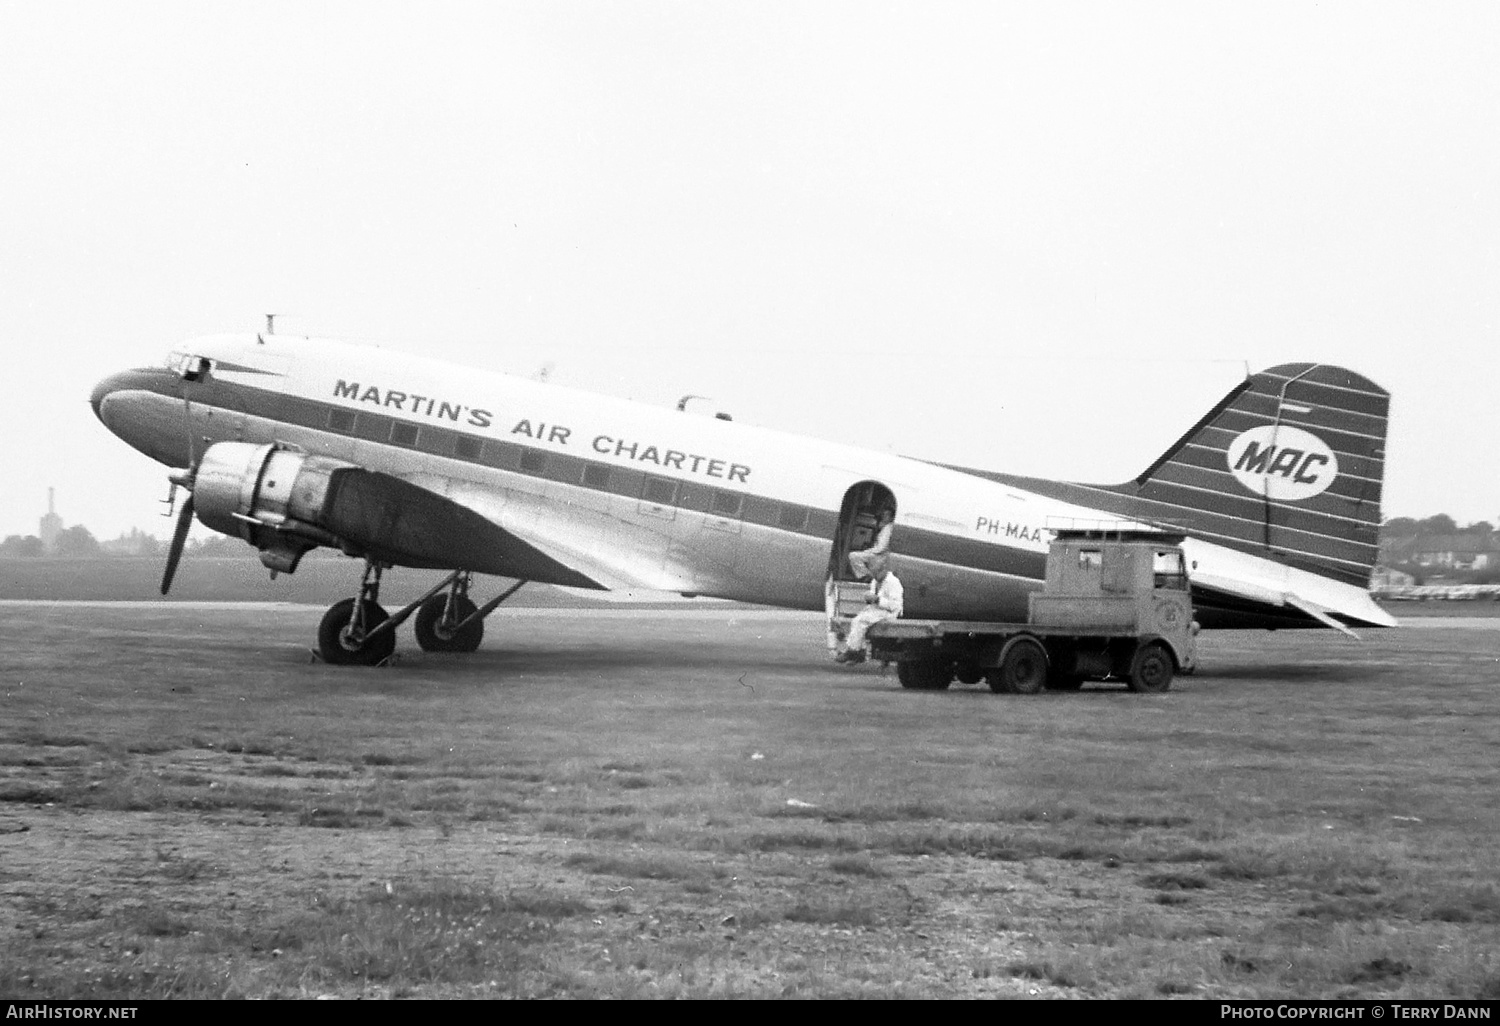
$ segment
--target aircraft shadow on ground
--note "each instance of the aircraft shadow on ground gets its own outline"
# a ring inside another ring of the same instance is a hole
[[[394,661],[387,667],[336,667],[353,673],[368,672],[378,673],[392,669],[427,669],[462,674],[493,671],[508,674],[532,674],[550,677],[576,675],[596,676],[600,674],[656,669],[676,673],[692,672],[714,677],[735,676],[756,670],[783,675],[789,672],[816,672],[824,668],[819,665],[796,660],[768,661],[762,658],[738,660],[717,654],[668,649],[652,651],[629,649],[617,651],[582,650],[510,651],[495,649],[466,654],[432,653],[403,648],[398,650]],[[311,650],[301,649],[302,661],[313,660]]]

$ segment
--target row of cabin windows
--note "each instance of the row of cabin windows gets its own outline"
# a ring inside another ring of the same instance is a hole
[[[739,518],[744,512],[745,496],[740,493],[657,476],[645,475],[640,496],[645,501],[664,506],[676,506],[727,518]],[[378,433],[378,421],[361,424],[356,412],[334,408],[328,412],[327,427],[332,431],[369,437],[371,432]],[[384,438],[370,437],[371,441],[384,441],[416,449],[422,433],[420,425],[391,419]],[[469,462],[485,462],[487,444],[484,440],[461,434],[451,434],[452,456]],[[807,526],[809,515],[807,507],[777,502],[776,523],[781,529],[802,530]],[[610,490],[612,467],[600,463],[584,462],[579,483],[596,490]],[[521,451],[518,468],[521,472],[536,476],[547,476],[550,453],[530,448]],[[553,474],[556,479],[569,483],[571,474]]]

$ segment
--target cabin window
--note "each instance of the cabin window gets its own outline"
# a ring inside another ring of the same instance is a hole
[[[713,489],[695,482],[680,482],[677,487],[676,504],[679,508],[702,513],[708,512],[711,506]]]
[[[572,485],[578,484],[581,477],[581,470],[583,461],[569,455],[553,453],[548,455],[546,476],[553,480]]]
[[[743,503],[743,496],[739,493],[714,490],[711,506],[711,512],[716,515],[727,517],[739,517]]]
[[[669,479],[648,476],[645,481],[642,497],[645,501],[662,505],[671,505],[675,499],[676,491],[676,482]]]
[[[610,481],[610,466],[594,463],[585,464],[583,473],[582,482],[587,487],[603,490],[608,489]]]
[[[802,530],[807,526],[808,518],[808,508],[785,503],[781,508],[778,518],[778,526],[785,530],[798,531]]]
[[[368,412],[362,412],[356,418],[356,435],[360,438],[375,442],[383,442],[389,440],[392,418]]]
[[[454,455],[460,459],[477,461],[481,459],[484,444],[482,440],[460,434],[454,440]]]
[[[547,465],[547,453],[539,450],[529,449],[523,451],[520,458],[520,470],[527,473],[538,474],[544,473]]]
[[[416,425],[398,421],[391,424],[390,441],[395,444],[406,446],[416,446],[419,430]]]
[[[356,414],[350,411],[338,409],[329,410],[328,419],[328,429],[343,433],[353,433],[355,428]]]
[[[1102,550],[1083,549],[1079,551],[1079,569],[1091,571],[1098,571],[1102,564]]]

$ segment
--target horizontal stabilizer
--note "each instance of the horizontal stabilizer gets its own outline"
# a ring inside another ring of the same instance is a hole
[[[1292,592],[1270,588],[1239,579],[1195,572],[1192,577],[1193,585],[1236,597],[1260,605],[1281,609],[1290,608],[1298,611],[1329,627],[1358,640],[1359,636],[1354,631],[1331,615],[1332,610]]]

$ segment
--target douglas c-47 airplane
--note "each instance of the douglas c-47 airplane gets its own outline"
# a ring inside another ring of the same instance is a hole
[[[1306,363],[1280,365],[1245,379],[1139,476],[1116,486],[1058,482],[928,463],[355,345],[275,334],[243,334],[191,339],[158,368],[125,371],[98,383],[90,402],[102,422],[131,446],[173,469],[169,479],[186,490],[161,589],[169,588],[192,519],[252,544],[270,570],[290,573],[312,547],[331,546],[365,561],[358,595],[331,606],[319,629],[319,652],[330,663],[374,664],[393,652],[396,626],[415,613],[417,642],[427,651],[476,650],[486,617],[519,583],[479,608],[468,596],[473,573],[580,588],[672,591],[801,609],[826,609],[837,581],[851,578],[847,554],[868,544],[881,510],[894,510],[891,563],[904,584],[908,617],[985,621],[1024,621],[1028,594],[1041,586],[1050,534],[1063,527],[1163,528],[1184,534],[1193,598],[1202,627],[1394,626],[1366,591],[1377,548],[1388,393],[1343,367]],[[429,595],[390,615],[378,603],[381,572],[394,565],[452,571]],[[1107,416],[1129,417],[1125,402]]]

